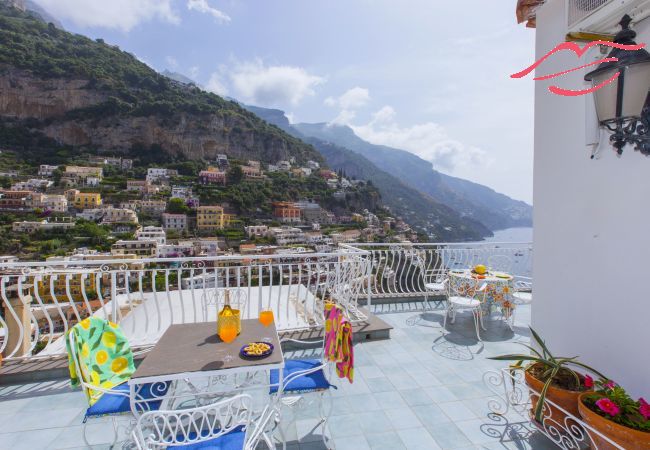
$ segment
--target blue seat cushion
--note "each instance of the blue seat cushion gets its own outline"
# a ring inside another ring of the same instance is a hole
[[[284,385],[283,392],[304,392],[329,389],[332,385],[328,382],[322,368],[314,372],[306,375],[298,376],[287,384]],[[285,380],[294,373],[307,370],[312,369],[322,364],[320,360],[305,359],[307,360],[289,360],[285,361],[285,367],[283,373],[283,377]],[[277,393],[279,385],[279,369],[273,369],[270,373],[270,385],[271,383],[270,393]]]
[[[245,439],[246,433],[243,426],[240,426],[235,428],[231,431],[221,436],[204,441],[190,444],[171,447],[169,448],[178,449],[187,449],[218,450],[240,450],[244,448]],[[189,435],[189,440],[196,439],[197,433],[192,431]],[[204,437],[208,435],[208,430],[206,430],[201,432],[201,436]],[[179,435],[176,439],[183,440],[183,436]]]
[[[111,392],[119,392],[127,394],[123,395],[106,393],[101,396],[98,401],[87,409],[85,417],[92,417],[130,412],[130,401],[129,397],[130,389],[127,381],[111,389]],[[146,384],[139,387],[138,395],[143,399],[147,399],[154,398],[151,391],[153,384]],[[143,411],[159,409],[162,400],[158,399],[144,402],[141,407]],[[155,392],[157,398],[165,395],[168,389],[168,384],[161,385],[160,383],[155,383],[156,387],[160,387]]]

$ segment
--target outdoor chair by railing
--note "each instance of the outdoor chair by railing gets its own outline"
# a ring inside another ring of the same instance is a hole
[[[281,387],[279,382],[280,376],[279,371],[275,369],[270,372],[270,394],[275,395],[282,389],[279,399],[282,405],[296,411],[306,407],[308,402],[304,394],[311,393],[319,393],[318,399],[322,440],[326,447],[329,448],[325,433],[328,418],[330,414],[332,402],[331,390],[334,386],[328,381],[331,377],[331,365],[325,358],[325,338],[312,341],[307,341],[290,338],[283,338],[280,343],[290,344],[293,350],[297,347],[305,347],[316,350],[320,349],[321,358],[299,359],[286,359],[283,374],[283,382]],[[279,427],[281,439],[286,442],[283,427]],[[326,394],[330,403],[330,409],[326,411]]]
[[[533,288],[532,279],[527,277],[518,277],[513,283],[513,288],[514,292],[512,294],[513,302],[517,305],[522,305],[531,304],[533,296],[532,290]]]
[[[478,280],[474,283],[465,283],[458,285],[454,285],[454,283],[448,283],[449,292],[447,301],[448,305],[444,318],[443,327],[446,328],[448,316],[451,316],[451,324],[455,323],[456,315],[458,311],[470,311],[473,316],[476,334],[479,341],[482,341],[480,334],[480,328],[485,329],[483,322],[483,306],[485,301],[487,284],[483,283],[479,284]]]
[[[206,448],[237,450],[253,450],[262,439],[271,448],[271,444],[265,434],[266,427],[273,417],[269,409],[265,409],[257,421],[253,421],[252,398],[245,393],[208,405],[178,410],[163,410],[146,412],[140,416],[132,433],[132,437],[138,449],[143,450],[173,448]]]
[[[95,371],[92,366],[88,367],[79,356],[77,349],[82,348],[84,352],[88,343],[76,340],[75,334],[72,329],[67,335],[68,346],[72,360],[78,362],[74,364],[76,377],[84,394],[87,398],[91,398],[90,392],[101,393],[99,399],[87,408],[83,420],[82,435],[84,442],[88,448],[92,448],[87,435],[87,419],[107,416],[111,417],[113,428],[113,440],[111,446],[115,445],[118,438],[118,431],[117,416],[131,413],[131,397],[128,380],[109,389],[87,382],[88,378],[92,378]],[[145,385],[135,394],[136,398],[143,401],[138,403],[140,409],[146,411],[158,409],[167,390],[167,386],[158,383]],[[123,350],[130,353],[129,347]],[[82,323],[74,326],[81,327]],[[132,355],[138,354],[130,352]]]
[[[448,281],[445,268],[427,268],[426,263],[425,256],[417,256],[416,263],[419,269],[422,283],[424,287],[424,301],[430,309],[429,296],[434,296],[434,301],[440,306],[446,301],[447,293],[447,285]]]

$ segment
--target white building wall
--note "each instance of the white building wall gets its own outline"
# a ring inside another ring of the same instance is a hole
[[[561,78],[536,82],[535,96],[534,217],[534,299],[532,309],[532,326],[546,339],[550,349],[562,356],[580,356],[583,362],[592,365],[631,391],[632,396],[650,395],[647,375],[650,371],[650,354],[647,343],[650,315],[650,296],[648,266],[650,255],[650,207],[650,159],[627,147],[619,160],[606,141],[601,146],[600,159],[590,160],[590,149],[586,145],[586,117],[592,107],[590,97],[564,97],[551,94],[547,89],[550,84],[575,89],[579,87],[585,72],[579,71]],[[564,40],[567,31],[563,0],[550,0],[537,11],[536,59]],[[548,74],[575,67],[580,63],[572,52],[563,52],[553,56],[539,67],[537,75]],[[638,33],[637,42],[650,42],[650,19],[634,26]],[[583,58],[582,64],[591,61],[594,53]]]

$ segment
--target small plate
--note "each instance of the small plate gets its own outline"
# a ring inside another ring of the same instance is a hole
[[[241,358],[250,359],[261,359],[265,358],[269,356],[273,353],[274,348],[273,344],[265,342],[256,342],[252,343],[248,343],[241,348],[239,353]],[[244,349],[254,343],[261,344],[269,345],[269,349],[261,354],[250,354]]]

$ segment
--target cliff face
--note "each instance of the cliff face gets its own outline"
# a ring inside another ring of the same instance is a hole
[[[88,107],[106,100],[106,96],[86,88],[88,80],[42,79],[32,76],[28,71],[6,69],[4,73],[0,73],[0,111],[3,116],[20,119],[33,118],[43,119],[62,116],[69,110]]]
[[[309,155],[305,145],[293,145],[285,139],[263,133],[253,128],[246,118],[237,115],[176,113],[163,116],[156,115],[140,116],[121,114],[98,117],[93,114],[91,118],[85,119],[84,109],[101,106],[108,98],[108,93],[91,87],[89,80],[77,79],[42,79],[22,70],[6,69],[0,76],[0,116],[13,119],[30,119],[29,126],[64,145],[93,148],[110,153],[123,153],[137,145],[147,148],[156,144],[170,154],[191,159],[214,159],[217,153],[225,153],[237,158],[250,158],[275,161],[305,154],[304,158],[318,158],[316,154]],[[69,113],[82,110],[70,118]]]
[[[172,156],[193,159],[212,159],[220,152],[239,159],[251,158],[271,162],[294,157],[299,163],[308,160],[322,161],[322,157],[310,146],[266,122],[233,102],[202,90],[196,86],[177,82],[157,73],[132,55],[102,41],[66,32],[30,13],[9,6],[5,0],[0,0],[0,124],[21,129],[10,131],[14,135],[37,131],[63,145],[102,152],[127,154],[133,149],[157,148]]]

